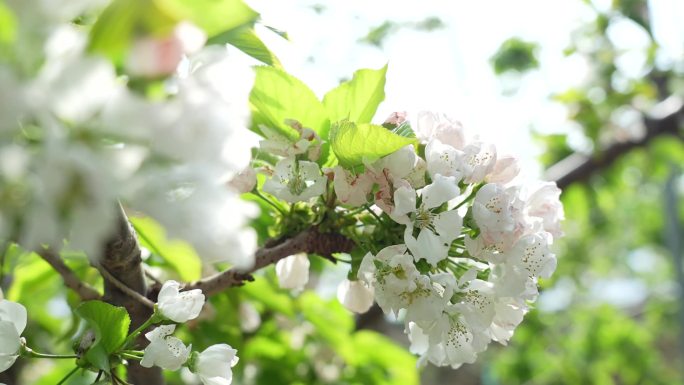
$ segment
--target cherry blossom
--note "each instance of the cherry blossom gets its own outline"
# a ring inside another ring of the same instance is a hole
[[[233,349],[230,345],[224,344],[217,344],[209,347],[193,358],[193,362],[190,369],[199,376],[204,385],[230,385],[232,382],[232,368],[238,363],[237,350]]]
[[[23,305],[7,300],[2,299],[0,302],[0,372],[3,372],[12,366],[18,357],[22,342],[20,337],[27,325],[27,313],[26,309]]]
[[[280,288],[300,290],[307,284],[309,277],[309,272],[310,262],[306,253],[298,253],[279,260],[276,264],[276,272],[278,279]]]
[[[187,360],[191,351],[191,346],[185,346],[181,340],[170,335],[175,331],[175,325],[164,325],[156,328],[152,331],[145,334],[146,339],[151,343],[145,348],[143,358],[140,363],[141,366],[149,368],[156,366],[169,370],[178,370]]]
[[[205,302],[205,297],[200,289],[195,289],[181,292],[179,283],[175,281],[171,280],[164,283],[159,293],[157,305],[159,313],[164,317],[178,323],[183,323],[189,320],[197,318]]]

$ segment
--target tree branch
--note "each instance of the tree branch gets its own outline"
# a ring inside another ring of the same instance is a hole
[[[355,245],[351,240],[337,233],[320,233],[317,227],[312,227],[299,233],[292,237],[269,244],[257,250],[255,254],[255,264],[251,268],[242,270],[234,268],[225,271],[186,285],[184,289],[201,289],[205,295],[212,295],[231,287],[243,285],[245,281],[253,281],[252,273],[291,255],[302,252],[318,254],[326,258],[332,258],[331,254],[339,252],[350,252]]]
[[[151,300],[139,293],[131,289],[122,282],[120,281],[114,276],[104,267],[100,265],[99,270],[103,277],[116,287],[127,295],[141,303],[143,305],[151,309],[154,309],[154,304]]]
[[[644,116],[643,121],[647,132],[640,138],[629,141],[616,143],[591,157],[576,153],[569,156],[549,168],[545,175],[545,180],[555,180],[559,188],[563,189],[573,183],[586,181],[594,173],[610,166],[619,158],[635,148],[646,146],[654,138],[664,135],[670,135],[682,137],[682,127],[684,123],[684,104],[681,98],[672,96],[658,104],[649,114]]]
[[[99,299],[101,296],[97,290],[88,284],[80,280],[78,276],[68,267],[59,255],[48,249],[44,249],[39,251],[38,250],[38,255],[50,265],[63,278],[65,285],[76,293],[84,301]]]
[[[92,256],[91,262],[100,272],[104,276],[104,300],[114,305],[125,307],[131,318],[130,330],[134,330],[144,323],[152,314],[153,310],[139,298],[146,298],[147,290],[142,264],[141,251],[134,231],[121,207],[119,207],[115,232],[104,246],[104,253],[100,256]],[[160,368],[154,367],[149,369],[141,367],[137,361],[131,361],[127,371],[128,382],[134,384],[157,385],[164,385],[164,380]],[[140,346],[146,346],[146,341],[142,333],[137,341]],[[136,297],[130,294],[137,293]]]

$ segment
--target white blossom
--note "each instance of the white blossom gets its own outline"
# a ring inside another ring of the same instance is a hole
[[[278,261],[275,268],[279,284],[280,288],[300,290],[307,284],[309,277],[309,272],[310,262],[306,253],[299,253],[297,254],[291,255]]]
[[[505,188],[498,184],[491,183],[483,186],[477,193],[473,203],[473,217],[483,232],[496,232],[513,231],[515,224],[515,220],[511,209],[512,201],[515,197]]]
[[[460,159],[460,169],[463,176],[464,182],[473,184],[482,182],[488,174],[492,172],[496,163],[497,158],[496,149],[492,144],[478,142],[474,142],[467,145],[463,148],[463,152]]]
[[[460,166],[462,152],[447,144],[442,143],[439,139],[432,139],[427,144],[425,151],[425,158],[428,172],[430,176],[434,178],[436,175],[449,176],[456,178],[458,182],[463,178],[463,172]]]
[[[252,191],[255,187],[257,183],[257,179],[255,170],[250,165],[236,175],[230,180],[228,185],[240,193],[246,193]]]
[[[261,317],[258,311],[252,303],[248,302],[241,302],[238,309],[241,330],[248,333],[251,333],[257,330],[261,324]]]
[[[409,177],[414,167],[417,163],[417,158],[413,146],[408,145],[370,164],[366,164],[367,172],[371,175],[373,183],[377,184],[378,189],[375,195],[375,204],[385,212],[389,214],[393,212],[395,204],[394,199],[394,194],[397,189],[403,186],[409,187],[410,183],[404,179]]]
[[[560,237],[563,233],[560,226],[560,222],[565,218],[562,204],[559,199],[561,191],[554,182],[547,182],[539,185],[535,191],[528,197],[526,204],[527,214],[530,216],[540,218],[542,221],[544,230],[549,232],[555,237]]]
[[[439,212],[439,206],[459,195],[459,189],[454,177],[445,177],[437,174],[430,185],[424,187],[420,192],[421,201],[420,205],[416,205],[416,193],[411,187],[401,187],[395,191],[395,208],[390,216],[394,220],[407,226],[404,236],[404,241],[416,260],[423,258],[433,265],[446,258],[451,242],[461,234],[462,218],[456,210],[451,210]],[[418,231],[417,237],[413,237],[414,229]]]
[[[534,277],[549,278],[555,270],[557,262],[555,255],[549,249],[551,234],[544,232],[524,236],[515,244],[510,254],[511,254],[507,263],[513,264],[522,268],[528,272],[530,277]]]
[[[200,379],[204,385],[230,385],[232,382],[232,368],[238,363],[237,350],[233,349],[230,345],[224,344],[217,344],[209,347],[202,352],[198,354],[193,363],[191,370],[200,377]]]
[[[281,160],[276,164],[274,175],[264,183],[263,190],[281,199],[291,203],[302,201],[307,201],[324,193],[326,188],[327,178],[321,174],[319,166],[316,163],[307,161],[298,161],[293,157],[289,157]]]
[[[165,282],[160,291],[158,296],[158,300],[157,304],[159,312],[162,316],[175,322],[182,323],[197,318],[205,302],[205,297],[200,289],[196,289],[180,292],[180,284],[175,281],[171,280]]]
[[[417,114],[413,127],[417,137],[424,143],[429,143],[432,139],[436,139],[443,143],[448,145],[455,149],[462,149],[465,145],[465,137],[461,123],[450,118],[445,115],[426,111],[422,111]]]
[[[520,173],[520,166],[516,157],[510,155],[498,156],[492,171],[485,178],[486,183],[496,183],[505,184],[510,182]]]
[[[196,26],[188,22],[180,22],[171,32],[168,36],[159,37],[151,36],[135,39],[126,60],[126,68],[131,75],[150,77],[169,76],[175,72],[182,59],[184,54],[192,54],[202,48],[206,40],[206,36],[203,31]]]
[[[372,305],[374,300],[374,287],[368,285],[364,282],[360,280],[355,280],[351,281],[345,278],[338,286],[337,291],[337,298],[342,305],[349,310],[355,313],[364,313],[368,311]]]
[[[171,335],[175,329],[175,325],[162,325],[149,332],[144,335],[150,341],[149,345],[145,348],[143,357],[140,363],[141,366],[148,368],[155,366],[174,371],[179,369],[187,360],[191,351],[191,345],[186,347],[181,340]]]
[[[302,126],[298,121],[292,120],[286,120],[285,123],[295,130],[299,135],[298,139],[292,139],[274,129],[264,125],[260,125],[259,128],[265,139],[259,141],[259,147],[266,152],[285,157],[291,157],[296,155],[305,154],[308,160],[313,161],[317,161],[320,156],[321,146],[321,140],[317,133],[311,129]]]
[[[333,184],[336,196],[341,203],[353,206],[360,206],[367,203],[369,199],[368,197],[373,186],[373,178],[371,174],[366,172],[354,174],[340,166],[337,166],[332,169],[329,169],[328,172],[332,171],[334,174]]]
[[[18,356],[21,345],[21,335],[26,327],[27,323],[27,313],[26,309],[23,305],[8,300],[0,299],[0,372],[3,372],[13,365]]]

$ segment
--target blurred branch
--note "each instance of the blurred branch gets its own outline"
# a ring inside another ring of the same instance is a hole
[[[646,146],[652,139],[666,134],[682,138],[682,127],[684,123],[684,103],[680,97],[672,96],[656,105],[643,119],[646,131],[642,137],[629,141],[615,143],[604,150],[592,156],[575,153],[562,160],[549,168],[545,175],[545,180],[555,180],[559,188],[563,189],[576,182],[585,182],[594,173],[610,166],[618,159],[635,148]]]
[[[57,273],[61,275],[66,286],[75,292],[84,301],[98,299],[101,297],[98,291],[88,284],[80,280],[78,276],[67,266],[60,256],[49,249],[38,251],[38,255],[50,265]]]
[[[312,227],[288,238],[267,242],[265,246],[257,250],[255,254],[255,263],[251,268],[247,269],[232,268],[228,270],[186,285],[184,289],[201,289],[205,295],[212,295],[231,287],[243,285],[245,281],[254,281],[252,274],[256,271],[291,255],[304,252],[318,254],[327,259],[332,259],[332,254],[339,252],[350,252],[354,246],[353,242],[347,238],[337,233],[320,233],[317,227]]]
[[[678,198],[676,182],[682,171],[676,165],[672,165],[670,173],[664,189],[664,203],[665,232],[664,236],[666,245],[670,252],[672,257],[675,273],[679,289],[679,305],[678,312],[680,325],[679,334],[680,351],[684,358],[684,266],[682,244],[681,240],[682,232],[679,215]]]

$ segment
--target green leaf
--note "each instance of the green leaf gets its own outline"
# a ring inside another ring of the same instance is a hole
[[[285,119],[293,119],[298,121],[305,127],[313,129],[324,141],[327,137],[330,125],[325,109],[314,93],[300,80],[280,69],[272,67],[260,66],[255,68],[256,76],[253,88],[249,98],[252,108],[252,128],[255,132],[260,133],[258,126],[262,124],[272,128],[281,134],[292,139],[298,138],[297,131],[285,124]]]
[[[377,70],[365,69],[356,71],[351,81],[344,82],[337,87],[326,94],[323,100],[323,104],[327,110],[330,121],[348,120],[357,123],[369,123],[373,117],[380,103],[384,100],[385,96],[384,90],[386,79],[387,65]]]
[[[230,30],[245,26],[251,26],[258,17],[257,13],[240,0],[154,0],[150,1],[128,0],[115,0],[104,10],[94,25],[90,33],[89,50],[106,56],[116,63],[121,64],[134,37],[138,34],[145,34],[161,36],[169,34],[179,21],[189,21],[201,28],[210,38]]]
[[[230,30],[215,36],[207,41],[208,44],[230,44],[234,46],[250,56],[266,64],[277,67],[282,67],[278,59],[268,48],[257,35],[253,28],[249,27],[238,28]]]
[[[346,360],[351,360],[353,356],[358,353],[354,351],[350,335],[353,331],[354,325],[354,321],[350,313],[336,299],[324,300],[312,292],[305,292],[297,299],[302,313],[306,319],[314,326],[323,339],[327,341],[334,348],[336,352]]]
[[[153,0],[159,7],[169,14],[174,16],[178,20],[188,20],[204,30],[208,37],[212,37],[233,29],[246,25],[252,25],[257,18],[260,15],[241,0]]]
[[[16,21],[13,13],[5,3],[2,0],[0,3],[0,43],[10,43],[14,41],[16,33]]]
[[[288,316],[294,316],[295,312],[292,298],[288,295],[279,291],[275,288],[263,277],[259,277],[254,281],[240,288],[241,293],[247,297],[257,302],[263,303],[267,308]]]
[[[166,236],[164,228],[150,217],[132,217],[130,219],[140,239],[141,245],[160,257],[177,272],[182,280],[187,281],[193,281],[201,278],[201,260],[192,246],[186,242],[179,240],[169,240]]]
[[[347,361],[352,365],[362,367],[382,368],[384,373],[381,377],[385,380],[381,383],[392,384],[400,383],[408,385],[411,384],[419,384],[419,379],[418,372],[416,368],[416,358],[409,353],[403,348],[386,337],[375,332],[362,330],[354,333],[353,338],[354,350],[355,354]]]
[[[347,121],[342,121],[333,126],[330,133],[330,140],[331,146],[341,165],[348,168],[363,164],[365,160],[371,161],[390,154],[407,145],[415,143],[416,139],[404,137],[393,133],[381,126],[369,124],[357,124]]]
[[[86,353],[86,358],[94,365],[100,369],[105,370],[109,370],[109,356],[119,348],[127,337],[130,324],[130,318],[125,308],[121,307],[117,307],[101,301],[88,301],[80,305],[76,310],[76,314],[86,321],[89,327],[93,329],[95,334],[95,340]]]
[[[116,63],[121,64],[136,33],[147,33],[155,35],[168,34],[179,20],[160,9],[155,3],[149,1],[127,0],[114,0],[101,14],[91,29],[88,50],[104,55]]]

